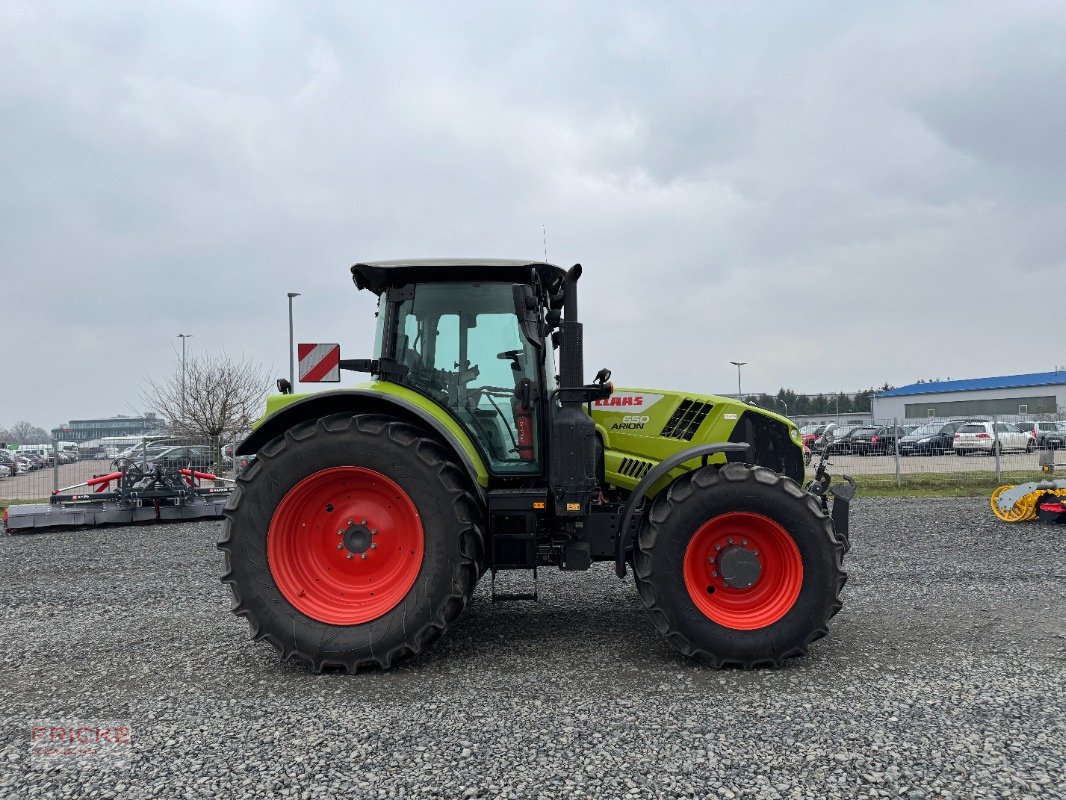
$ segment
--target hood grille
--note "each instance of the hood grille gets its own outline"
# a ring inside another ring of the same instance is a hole
[[[662,437],[688,441],[692,439],[696,432],[714,405],[708,403],[704,403],[689,399],[684,399],[664,427],[661,433]]]

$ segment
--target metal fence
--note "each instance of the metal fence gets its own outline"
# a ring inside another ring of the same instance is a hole
[[[830,459],[835,471],[858,475],[879,475],[902,485],[909,477],[925,475],[984,475],[999,482],[1013,482],[1040,473],[1040,452],[1066,446],[1066,421],[1051,420],[1045,415],[1028,416],[979,416],[963,420],[897,419],[868,421],[857,427],[841,425],[842,436],[831,445]],[[215,437],[145,437],[118,443],[106,443],[89,448],[73,449],[57,440],[48,445],[8,453],[0,465],[0,501],[45,500],[51,493],[112,473],[133,461],[146,470],[158,464],[185,464],[202,473],[232,478],[242,465],[234,455],[236,446],[247,434],[246,430]],[[948,437],[935,438],[931,430],[939,426],[984,425],[985,438],[956,438],[954,430]],[[814,440],[811,457],[812,469],[820,456],[820,441]],[[869,434],[859,440],[856,430]]]
[[[836,471],[857,475],[875,475],[894,476],[901,486],[908,477],[931,474],[984,475],[999,482],[1015,480],[1021,474],[1036,476],[1040,474],[1040,453],[1066,446],[1066,422],[1050,419],[1047,415],[1027,416],[989,416],[950,419],[906,419],[874,420],[859,427],[841,426],[838,437],[830,446],[830,460]],[[816,464],[823,444],[817,439],[812,444],[812,466]]]
[[[126,441],[106,442],[88,447],[73,447],[57,439],[46,445],[27,446],[7,453],[0,461],[0,501],[23,501],[46,500],[53,492],[82,485],[96,478],[114,473],[132,465],[146,472],[174,467],[190,468],[200,474],[231,478],[240,467],[242,459],[234,457],[235,448],[247,433],[243,431],[212,437],[169,436],[131,437]],[[198,478],[204,481],[210,482],[210,478]]]

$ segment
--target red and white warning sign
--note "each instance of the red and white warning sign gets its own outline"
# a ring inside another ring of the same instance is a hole
[[[340,382],[340,377],[339,363],[340,359],[340,345],[333,343],[298,343],[299,377],[299,382]]]

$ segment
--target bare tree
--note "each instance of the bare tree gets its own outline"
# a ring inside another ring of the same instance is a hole
[[[13,425],[7,432],[10,438],[6,441],[22,444],[41,444],[50,442],[51,438],[45,430],[25,420],[20,420]]]
[[[183,377],[181,361],[177,359],[171,373],[159,380],[149,378],[142,394],[147,410],[156,413],[164,419],[169,429],[180,435],[192,435],[216,438],[227,432],[246,429],[260,415],[269,384],[267,373],[257,362],[244,359],[236,360],[223,352],[217,355],[206,354],[187,357]]]

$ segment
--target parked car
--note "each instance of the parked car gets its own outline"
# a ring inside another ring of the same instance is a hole
[[[864,426],[853,426],[851,427],[838,428],[833,435],[833,441],[828,447],[829,454],[852,454],[851,437]]]
[[[811,447],[816,440],[824,433],[827,424],[821,424],[809,423],[800,428],[801,441],[804,446]]]
[[[1033,421],[1029,422],[1018,423],[1018,427],[1028,432],[1033,436],[1036,448],[1053,449],[1062,445],[1063,435],[1066,431],[1066,423],[1059,421]],[[1050,447],[1046,442],[1049,433],[1056,444]]]
[[[866,455],[877,454],[886,452],[885,440],[889,433],[890,429],[882,426],[863,426],[853,431],[849,436],[851,452],[857,455]]]
[[[200,471],[210,472],[214,467],[213,447],[198,445],[196,446],[178,446],[165,448],[160,452],[156,453],[147,458],[149,465],[161,464],[166,467],[189,468]]]
[[[817,436],[815,440],[808,445],[812,451],[820,453],[826,448],[826,444],[824,436],[824,428],[823,432]],[[833,443],[836,444],[851,431],[854,430],[855,426],[840,426],[834,430],[833,437]],[[830,452],[840,452],[840,451],[831,449]]]
[[[21,458],[14,453],[5,449],[0,449],[0,463],[7,467],[12,475],[24,474],[30,471],[27,460]]]
[[[1036,446],[1040,448],[1054,450],[1061,448],[1066,447],[1066,421],[1055,422],[1056,428],[1053,430],[1043,430],[1037,435]]]
[[[901,456],[916,455],[941,455],[952,451],[955,431],[964,423],[959,421],[929,423],[921,426],[899,439],[899,451]]]
[[[5,478],[11,475],[11,468],[5,463],[0,463],[0,478]]]
[[[1007,423],[977,422],[969,422],[959,427],[953,438],[953,450],[957,456],[963,456],[971,452],[985,453],[991,455],[997,452],[1005,452],[1010,450],[1026,452],[1033,449],[1034,441],[1029,433],[1018,430],[1016,426]]]
[[[20,452],[16,456],[16,458],[21,458],[26,462],[30,471],[38,470],[42,468],[46,465],[43,457],[33,452]]]

